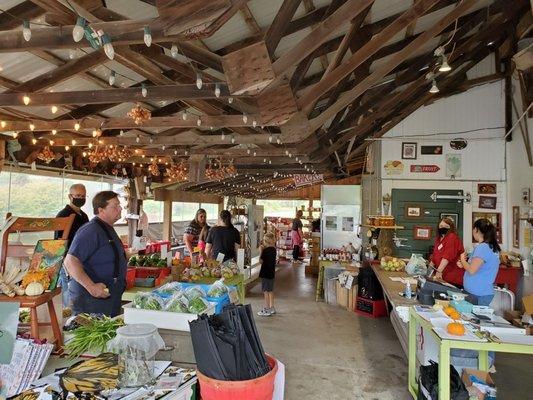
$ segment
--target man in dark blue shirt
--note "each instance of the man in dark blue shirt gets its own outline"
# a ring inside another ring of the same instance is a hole
[[[73,314],[86,313],[101,313],[113,317],[120,314],[121,298],[126,286],[125,278],[127,267],[127,260],[121,241],[113,227],[114,223],[120,219],[122,210],[117,194],[111,191],[104,191],[96,194],[92,201],[95,217],[79,229],[71,244],[64,263],[71,278],[69,285],[69,295],[71,300]]]
[[[67,217],[75,213],[75,217],[68,236],[67,250],[71,243],[76,233],[80,227],[89,221],[88,216],[81,208],[86,203],[86,187],[82,184],[73,184],[69,189],[69,202],[55,217]],[[68,277],[65,271],[65,268],[61,268],[59,279],[62,290],[62,300],[64,308],[70,307],[70,302],[68,296]],[[54,235],[54,239],[58,239],[62,237],[62,231],[57,231]]]

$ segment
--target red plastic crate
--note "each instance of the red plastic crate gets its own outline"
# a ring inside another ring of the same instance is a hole
[[[387,316],[387,306],[385,300],[372,300],[357,296],[356,301],[356,307],[354,312],[361,315],[373,318],[378,318],[382,317]]]
[[[150,277],[157,278],[163,273],[170,274],[171,270],[170,268],[150,267],[136,267],[135,270],[135,278],[148,278]]]
[[[134,267],[129,267],[127,268],[126,279],[126,289],[130,289],[134,287],[135,283],[136,268]]]

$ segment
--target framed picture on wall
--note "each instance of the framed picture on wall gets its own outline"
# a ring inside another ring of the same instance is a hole
[[[413,160],[417,159],[417,143],[411,142],[402,142],[402,159],[413,159]]]
[[[502,243],[502,228],[501,213],[493,212],[472,212],[472,224],[479,219],[483,218],[487,219],[495,226],[497,235],[497,239],[498,243]],[[475,242],[474,238],[472,236],[472,241]]]
[[[513,247],[518,248],[520,247],[520,207],[518,206],[513,206],[512,208],[513,240]]]
[[[452,220],[456,227],[458,226],[458,222],[459,216],[457,213],[440,213],[439,220],[441,220],[445,218],[448,218]]]
[[[479,183],[478,182],[477,189],[478,194],[494,194],[494,196],[497,192],[497,184]]]
[[[497,201],[497,197],[485,196],[479,196],[479,202],[478,206],[479,208],[488,209],[496,209]]]
[[[421,218],[423,214],[423,209],[420,205],[412,204],[406,204],[404,207],[404,214],[405,218]]]
[[[413,229],[413,238],[416,240],[431,240],[432,238],[432,227],[428,226],[415,226]]]

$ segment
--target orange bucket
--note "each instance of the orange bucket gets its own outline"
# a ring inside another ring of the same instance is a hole
[[[277,360],[267,354],[267,361],[271,367],[271,371],[261,377],[255,379],[242,381],[223,381],[210,378],[197,371],[197,374],[200,385],[200,392],[202,400],[271,400],[274,392],[274,381],[278,369]]]

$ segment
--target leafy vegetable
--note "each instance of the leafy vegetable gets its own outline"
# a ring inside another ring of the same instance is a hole
[[[130,258],[128,262],[129,265],[133,266],[137,266],[138,264],[138,260],[137,256],[134,256],[130,257]]]
[[[222,281],[216,281],[210,288],[207,294],[208,297],[213,297],[215,298],[224,296],[228,291],[228,290],[227,286],[222,283]]]
[[[188,302],[186,297],[182,295],[177,295],[172,298],[167,304],[165,308],[166,311],[183,313],[187,313],[189,312],[188,307]]]
[[[207,309],[207,305],[204,299],[200,297],[197,297],[190,300],[188,309],[190,313],[199,314],[203,312]]]
[[[88,323],[79,327],[72,331],[73,338],[65,344],[65,349],[70,358],[75,358],[90,350],[98,352],[104,351],[108,341],[115,337],[117,328],[124,325],[123,321],[120,319],[113,319],[106,316],[96,318],[92,317],[88,317]]]
[[[134,298],[133,302],[133,306],[136,308],[142,309],[157,310],[161,310],[162,308],[161,300],[160,300],[154,295],[147,293],[137,293]]]
[[[196,286],[192,286],[185,291],[185,295],[189,300],[190,301],[196,298],[202,297],[206,297],[206,294],[200,287]]]

